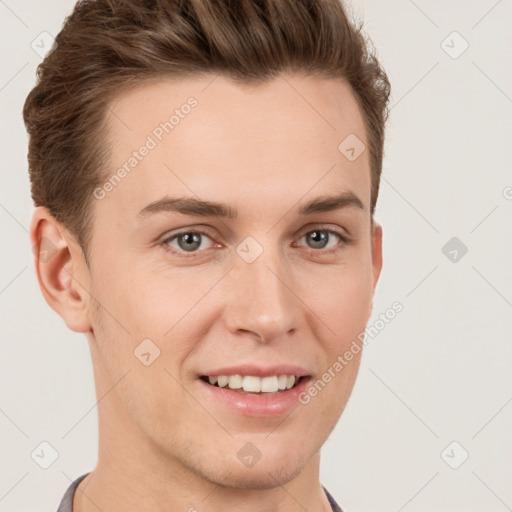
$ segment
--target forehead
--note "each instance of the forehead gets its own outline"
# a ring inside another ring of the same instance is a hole
[[[132,218],[146,205],[164,196],[191,196],[231,203],[237,210],[279,207],[298,202],[303,195],[307,199],[330,192],[353,191],[368,209],[370,194],[369,155],[366,149],[356,160],[347,158],[343,141],[356,142],[358,153],[367,143],[363,120],[353,92],[347,82],[313,77],[283,75],[268,82],[256,85],[240,85],[223,76],[208,75],[179,79],[162,79],[146,82],[117,96],[109,105],[106,114],[108,143],[111,147],[111,159],[104,178],[112,183],[100,207],[114,209],[127,218]]]

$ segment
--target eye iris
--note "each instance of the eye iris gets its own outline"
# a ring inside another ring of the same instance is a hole
[[[200,237],[202,236],[198,233],[186,233],[178,236],[178,243],[181,249],[187,251],[191,251],[196,249],[200,246],[201,242]],[[185,242],[185,245],[182,245],[182,242]],[[196,244],[194,245],[188,245],[186,244]]]
[[[313,247],[318,248],[324,248],[328,241],[329,236],[327,232],[319,230],[316,230],[309,233],[310,237],[310,240],[313,240],[313,244],[318,244],[319,242],[320,246],[317,246],[313,245]]]

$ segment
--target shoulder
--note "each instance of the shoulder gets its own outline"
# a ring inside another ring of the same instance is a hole
[[[74,480],[67,489],[58,507],[57,512],[72,512],[73,497],[76,489],[81,480],[85,478],[89,473],[85,473]]]
[[[328,499],[331,506],[333,512],[343,512],[343,511],[339,505],[337,503],[332,496],[327,490],[326,488],[322,486],[325,493]]]

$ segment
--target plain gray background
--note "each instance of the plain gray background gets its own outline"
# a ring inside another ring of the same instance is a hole
[[[347,512],[381,511],[503,511],[512,509],[512,364],[510,336],[512,320],[512,176],[510,172],[512,147],[512,1],[478,0],[352,0],[353,12],[362,19],[392,82],[393,93],[381,189],[376,218],[384,227],[384,267],[374,303],[374,319],[398,300],[405,309],[366,346],[356,387],[342,418],[323,449],[321,480]],[[0,275],[1,328],[0,407],[1,446],[0,507],[1,512],[55,510],[71,480],[95,467],[97,456],[97,418],[92,369],[85,336],[71,332],[45,302],[36,281],[28,232],[32,210],[26,161],[27,139],[21,116],[22,105],[35,80],[35,70],[42,57],[32,47],[45,44],[43,31],[56,36],[74,1],[0,0],[1,39],[0,43],[1,161],[0,214],[2,245]],[[58,452],[58,457],[48,469],[41,468],[30,456],[45,441]]]

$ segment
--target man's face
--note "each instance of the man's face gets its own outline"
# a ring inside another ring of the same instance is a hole
[[[270,487],[289,481],[307,465],[332,431],[350,396],[360,362],[360,352],[333,377],[306,405],[297,400],[342,357],[365,327],[371,311],[373,293],[380,269],[380,235],[371,236],[369,150],[352,161],[337,146],[352,133],[367,145],[362,118],[347,83],[310,77],[287,76],[255,87],[241,87],[228,79],[211,77],[152,81],[119,95],[109,106],[107,139],[113,150],[106,178],[110,178],[134,156],[130,164],[93,201],[94,216],[88,289],[98,303],[91,299],[88,309],[93,332],[88,336],[110,400],[116,404],[109,413],[119,439],[142,444],[128,449],[177,464],[208,480],[237,487]],[[211,211],[180,213],[155,202],[165,199],[184,198],[227,204],[237,215],[221,218]],[[279,375],[302,376],[294,388],[259,394],[218,387],[207,380],[220,375],[232,375],[231,384],[270,388],[294,381]],[[339,209],[300,213],[305,205],[317,199],[342,195],[347,199]],[[160,125],[175,116],[167,133]],[[264,376],[268,379],[242,379],[246,376]]]

